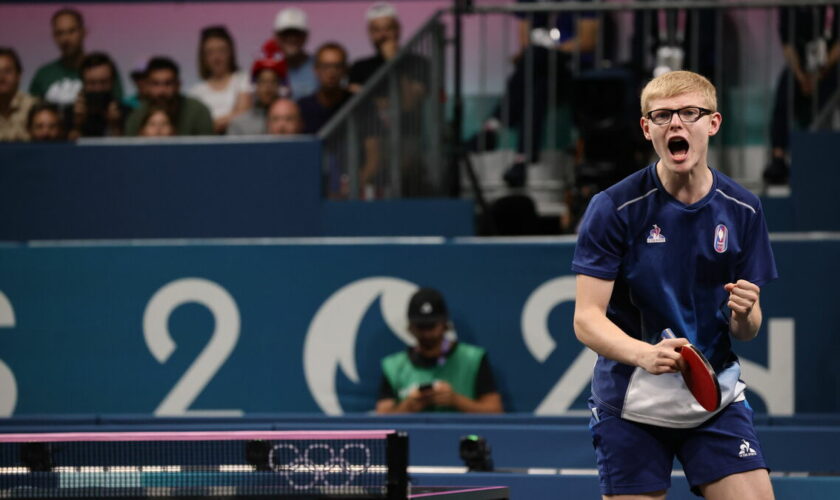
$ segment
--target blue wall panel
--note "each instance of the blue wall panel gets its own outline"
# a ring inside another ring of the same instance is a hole
[[[302,138],[296,140],[268,142],[171,143],[104,145],[56,145],[0,144],[0,240],[173,238],[341,236],[416,236],[420,235],[465,236],[474,235],[474,213],[472,201],[448,199],[383,200],[370,202],[321,200],[320,141]]]
[[[474,204],[471,200],[449,199],[403,199],[399,200],[364,201],[325,201],[323,207],[323,236],[470,236],[475,234],[474,225],[475,220]]]
[[[840,230],[840,212],[836,207],[836,187],[840,182],[840,157],[837,153],[837,145],[840,134],[832,132],[791,133],[791,198],[793,202],[793,210],[796,223],[795,230],[803,231],[818,230]]]
[[[266,412],[364,412],[373,408],[379,377],[379,358],[404,346],[406,301],[419,284],[437,286],[448,297],[458,337],[487,347],[508,411],[584,415],[589,370],[572,371],[573,365],[590,366],[589,353],[576,341],[571,327],[575,280],[568,269],[574,245],[570,240],[512,244],[430,239],[418,244],[375,241],[335,244],[177,244],[149,246],[43,246],[5,245],[0,249],[0,414],[117,413],[180,415],[201,412],[233,415]],[[785,240],[773,241],[781,278],[761,291],[766,323],[756,340],[733,347],[743,359],[750,400],[758,411],[780,416],[803,412],[840,412],[840,373],[832,356],[840,347],[840,313],[832,290],[840,274],[840,240]]]
[[[320,235],[320,143],[312,138],[286,142],[190,144],[102,145],[79,146],[70,144],[48,145],[12,144],[0,148],[0,240],[116,238],[150,238],[304,236]]]

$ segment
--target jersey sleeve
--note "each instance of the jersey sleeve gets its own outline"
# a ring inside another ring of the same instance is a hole
[[[759,202],[756,212],[751,219],[747,234],[742,243],[743,250],[739,259],[736,270],[736,278],[744,279],[757,285],[761,286],[779,277],[769,239],[769,235],[762,207]]]
[[[624,227],[612,200],[604,191],[593,197],[585,213],[581,223],[572,263],[572,270],[576,273],[611,280],[616,278],[625,252],[625,245],[623,241]]]

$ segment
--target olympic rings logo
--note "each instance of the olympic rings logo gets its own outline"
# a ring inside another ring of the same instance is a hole
[[[303,451],[296,445],[289,443],[279,443],[272,447],[268,456],[268,464],[270,469],[285,477],[291,487],[296,490],[306,490],[318,485],[338,487],[350,485],[356,478],[368,472],[372,468],[370,447],[360,443],[349,443],[337,448],[325,443],[308,444]]]

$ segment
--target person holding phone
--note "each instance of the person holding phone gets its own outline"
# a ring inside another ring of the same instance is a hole
[[[375,410],[379,414],[423,412],[427,411],[479,413],[501,413],[503,409],[501,396],[496,387],[486,352],[483,348],[454,340],[447,335],[450,326],[448,309],[442,295],[435,289],[421,288],[410,299],[408,309],[409,331],[417,341],[416,345],[386,357],[382,361],[382,377],[378,399]]]
[[[112,59],[107,54],[100,52],[93,52],[83,58],[80,68],[82,87],[73,106],[69,138],[88,137],[122,136],[124,131],[124,123],[130,109],[121,103],[116,91],[117,69]]]

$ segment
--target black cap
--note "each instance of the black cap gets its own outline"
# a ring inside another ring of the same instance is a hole
[[[442,295],[437,290],[430,288],[421,288],[414,294],[410,300],[408,308],[408,316],[409,322],[413,324],[432,325],[439,322],[448,320],[448,311]]]

